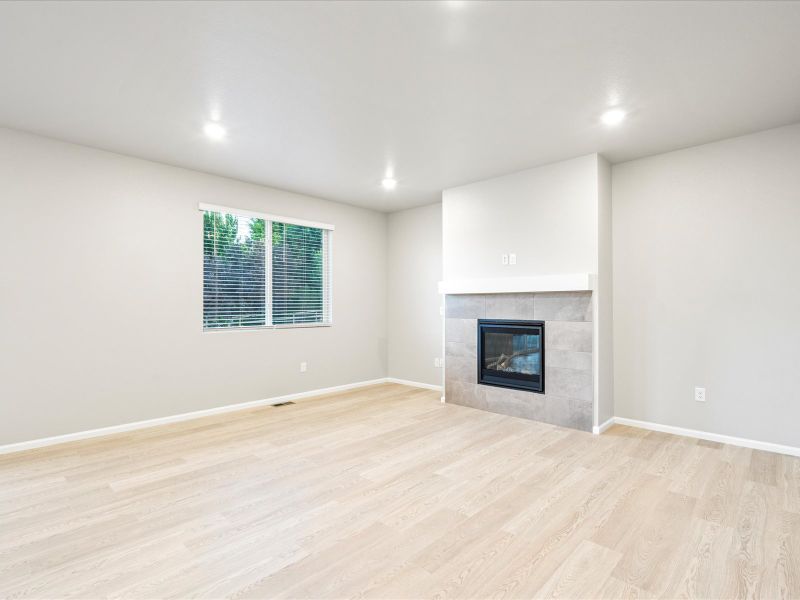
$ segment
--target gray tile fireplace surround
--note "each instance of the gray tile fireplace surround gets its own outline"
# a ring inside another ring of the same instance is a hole
[[[499,413],[536,420],[587,431],[592,430],[593,400],[591,291],[581,292],[559,292],[470,295],[447,295],[445,299],[445,397],[448,402]],[[545,394],[477,384],[477,322],[479,318],[540,320],[545,321]]]

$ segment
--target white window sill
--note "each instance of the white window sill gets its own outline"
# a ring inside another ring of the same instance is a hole
[[[272,325],[258,326],[224,327],[203,328],[202,333],[231,332],[235,331],[239,332],[244,331],[285,329],[308,328],[332,327],[334,323],[330,322],[324,323],[302,323],[294,324]]]

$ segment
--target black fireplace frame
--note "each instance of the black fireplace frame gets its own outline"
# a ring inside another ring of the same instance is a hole
[[[533,320],[513,320],[479,319],[477,323],[477,384],[514,389],[543,394],[545,393],[545,322]],[[540,337],[540,356],[541,372],[536,383],[534,378],[524,376],[520,374],[513,375],[503,372],[483,368],[483,352],[482,352],[484,332],[494,327],[501,329],[538,329]],[[502,375],[493,373],[503,373]]]

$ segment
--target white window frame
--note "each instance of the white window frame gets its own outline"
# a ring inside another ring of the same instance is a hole
[[[269,233],[270,247],[272,226],[273,222],[297,225],[325,230],[326,238],[324,242],[325,250],[323,257],[323,290],[328,290],[327,301],[323,305],[323,321],[318,323],[272,324],[272,251],[265,251],[265,325],[234,327],[225,327],[203,328],[203,333],[240,331],[270,329],[283,329],[317,327],[329,327],[333,325],[333,286],[332,275],[333,233],[335,226],[330,224],[276,215],[206,203],[199,203],[199,213],[211,212],[224,213],[265,220],[265,231]]]

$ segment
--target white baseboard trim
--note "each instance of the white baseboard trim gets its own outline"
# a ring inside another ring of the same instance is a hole
[[[358,382],[268,398],[206,409],[129,423],[27,441],[19,442],[0,446],[0,454],[4,454],[29,450],[74,441],[83,440],[195,419],[203,417],[248,409],[334,393],[389,382],[388,377]]]
[[[390,377],[385,378],[386,382],[427,389],[438,391],[442,391],[442,385],[437,385],[424,383]]]
[[[383,383],[393,383],[438,391],[442,391],[442,386],[387,377],[323,388],[247,402],[217,407],[140,421],[27,441],[19,442],[0,446],[0,455],[28,450],[74,441],[83,440],[195,419],[220,414],[330,394]],[[625,425],[655,431],[690,437],[800,457],[800,447],[796,447],[701,431],[620,417],[613,417],[598,426],[593,427],[593,434],[601,434],[614,424]]]
[[[611,417],[606,421],[598,426],[593,426],[592,432],[596,435],[602,434],[604,432],[615,423],[615,418]]]
[[[800,457],[800,447],[791,446],[713,433],[644,421],[620,417],[613,417],[613,423],[639,428],[678,435],[760,450]],[[601,427],[606,426],[605,422]]]

